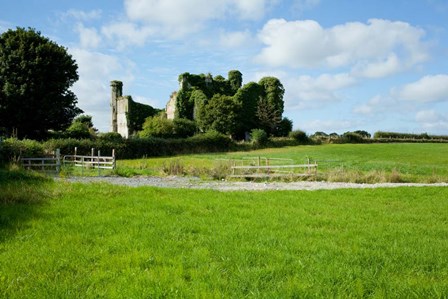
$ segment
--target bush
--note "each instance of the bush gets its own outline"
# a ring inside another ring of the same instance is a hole
[[[33,140],[26,139],[22,140],[19,140],[15,138],[7,138],[1,142],[0,147],[0,162],[5,163],[25,157],[40,157],[44,156],[45,152],[43,145],[37,141]]]
[[[123,138],[119,133],[115,132],[109,132],[107,133],[102,133],[98,135],[98,139],[100,140],[112,142],[122,142],[123,140]]]
[[[365,143],[366,141],[363,136],[360,135],[354,132],[345,132],[341,137],[341,142],[344,143]]]
[[[305,132],[301,130],[295,130],[289,133],[289,137],[302,144],[305,144],[309,142],[309,138]]]
[[[147,117],[143,125],[143,130],[139,132],[138,136],[142,138],[156,137],[161,138],[169,138],[174,136],[174,126],[173,121],[160,116],[156,116],[152,117]]]
[[[196,122],[188,119],[179,118],[173,119],[174,131],[175,136],[181,138],[185,138],[193,136],[196,133],[197,129]]]
[[[274,135],[277,137],[286,137],[292,130],[293,124],[292,120],[289,119],[285,117],[285,118],[282,119],[277,128]]]
[[[268,135],[264,130],[260,129],[253,129],[251,132],[251,141],[253,145],[257,147],[266,145],[269,139],[268,140]]]

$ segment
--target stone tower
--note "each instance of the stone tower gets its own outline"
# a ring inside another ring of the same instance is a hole
[[[118,111],[118,100],[121,96],[122,98],[122,93],[123,83],[120,81],[111,81],[111,98],[112,118],[112,132],[118,132],[118,123],[117,119]]]

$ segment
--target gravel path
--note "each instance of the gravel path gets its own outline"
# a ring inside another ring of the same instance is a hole
[[[367,184],[346,183],[326,182],[279,182],[245,182],[223,181],[208,181],[193,177],[179,177],[175,176],[165,177],[151,177],[141,176],[128,178],[122,177],[75,177],[60,179],[64,181],[73,182],[89,183],[96,182],[106,182],[111,184],[135,187],[146,186],[150,186],[164,188],[199,189],[209,189],[223,191],[234,191],[243,190],[254,191],[277,190],[324,190],[354,188],[388,188],[408,186],[413,187],[423,187],[427,186],[448,187],[448,183],[425,184],[407,183],[389,183]]]

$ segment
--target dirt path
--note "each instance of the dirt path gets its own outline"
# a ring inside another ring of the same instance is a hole
[[[96,182],[104,182],[117,185],[132,186],[130,187],[150,186],[164,188],[199,189],[207,189],[223,191],[239,191],[243,190],[252,191],[279,190],[324,190],[354,188],[389,188],[410,186],[413,187],[425,187],[429,186],[440,187],[448,187],[448,183],[427,184],[405,183],[389,183],[367,184],[346,183],[326,182],[245,182],[223,181],[208,181],[193,177],[179,177],[175,176],[165,177],[145,177],[144,176],[127,178],[121,177],[75,177],[60,179],[64,181],[73,182],[89,183]]]

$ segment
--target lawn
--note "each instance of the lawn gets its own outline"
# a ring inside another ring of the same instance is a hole
[[[0,195],[0,298],[121,298],[174,297],[201,298],[228,297],[232,298],[349,297],[442,298],[448,296],[448,188],[433,187],[361,190],[248,192],[224,192],[142,187],[135,188],[97,184],[70,184],[18,176],[13,184],[8,178],[0,183],[0,188],[10,191]],[[19,188],[33,184],[33,188]]]
[[[181,173],[206,176],[214,172],[230,173],[228,169],[222,168],[224,161],[239,159],[246,157],[259,157],[292,159],[295,164],[303,164],[309,159],[318,163],[319,169],[318,180],[339,181],[366,183],[389,182],[419,182],[423,183],[448,182],[448,144],[419,144],[394,143],[390,144],[334,144],[314,146],[300,146],[258,150],[256,151],[179,156],[175,157],[152,158],[132,160],[119,160],[117,164],[118,168],[117,172],[122,175],[157,175],[169,173],[173,167]]]

